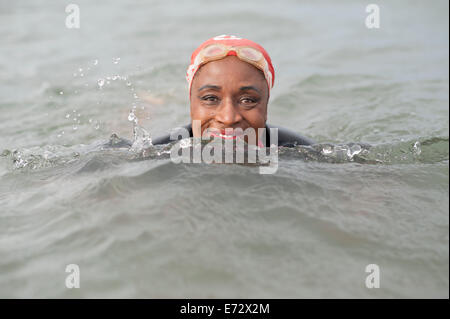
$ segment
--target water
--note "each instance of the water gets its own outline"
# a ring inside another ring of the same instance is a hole
[[[429,297],[448,298],[449,280],[448,1],[380,1],[381,29],[369,30],[364,25],[366,3],[360,1],[303,3],[298,1],[213,3],[197,0],[186,3],[130,0],[119,3],[78,1],[81,13],[81,29],[66,29],[64,4],[56,1],[0,1],[0,80],[0,297],[90,298],[95,297],[249,297],[276,298],[345,297],[368,298]],[[269,122],[291,128],[316,140],[318,145],[279,150],[279,170],[273,175],[258,175],[258,167],[246,165],[173,164],[168,157],[167,146],[150,147],[152,138],[189,121],[188,95],[184,76],[190,54],[201,41],[223,33],[241,35],[264,44],[275,64],[276,78],[269,106]],[[81,289],[66,289],[66,265],[74,263],[80,266]],[[381,274],[380,289],[366,289],[367,264],[378,264]],[[131,151],[119,142],[122,137],[136,141]],[[112,133],[114,148],[104,147]]]

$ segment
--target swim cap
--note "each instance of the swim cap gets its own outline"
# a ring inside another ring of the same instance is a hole
[[[270,96],[270,90],[273,86],[275,77],[274,70],[271,60],[270,56],[264,48],[258,44],[250,40],[242,38],[232,35],[222,35],[211,38],[204,42],[192,53],[190,63],[186,73],[186,78],[188,82],[189,86],[189,96],[191,93],[191,87],[193,79],[196,73],[200,67],[209,62],[203,63],[199,55],[199,54],[205,47],[215,43],[222,44],[227,46],[240,47],[250,47],[255,49],[263,55],[265,62],[266,67],[265,70],[261,67],[256,66],[253,64],[251,64],[263,71],[265,77],[268,85],[269,94]],[[231,50],[225,56],[233,55],[237,55],[235,51]]]

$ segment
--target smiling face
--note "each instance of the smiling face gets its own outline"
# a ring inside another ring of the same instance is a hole
[[[205,64],[198,70],[193,80],[191,89],[190,108],[191,120],[201,120],[201,134],[207,129],[215,129],[223,132],[227,128],[240,128],[244,130],[248,128],[252,128],[257,132],[258,128],[264,128],[267,119],[268,87],[263,72],[248,63],[242,61],[235,56],[227,56],[225,58]],[[196,135],[194,130],[194,137],[201,137]]]

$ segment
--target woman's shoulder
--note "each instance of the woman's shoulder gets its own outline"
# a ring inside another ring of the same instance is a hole
[[[188,137],[192,137],[192,128],[191,124],[181,126],[177,127],[171,129],[170,133],[157,137],[153,139],[152,140],[152,144],[155,145],[163,144],[167,144],[174,141],[175,140],[179,140]],[[170,137],[175,137],[175,139],[174,139]],[[187,136],[185,135],[190,134]]]
[[[297,145],[311,145],[315,143],[313,140],[289,129],[282,127],[274,125],[268,124],[265,125],[268,130],[269,137],[271,129],[277,129],[278,133],[278,146],[291,147],[293,147]]]
[[[291,130],[283,127],[270,124],[266,124],[267,132],[267,141],[271,142],[270,141],[270,129],[277,129],[278,133],[278,146],[291,147],[298,145],[310,145],[315,144],[313,140]],[[152,142],[154,146],[155,145],[162,144],[167,144],[173,141],[170,136],[176,136],[175,140],[184,138],[187,132],[191,138],[192,136],[192,128],[191,124],[186,124],[186,125],[178,127],[172,129],[170,133],[154,138]]]

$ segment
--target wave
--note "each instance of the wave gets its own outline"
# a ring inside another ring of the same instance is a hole
[[[280,153],[282,158],[300,158],[306,160],[331,163],[342,163],[355,162],[363,164],[400,164],[423,163],[432,164],[449,160],[449,141],[448,137],[432,137],[430,138],[421,138],[393,143],[385,143],[376,145],[372,145],[363,143],[355,143],[339,144],[323,143],[310,146],[298,146],[294,149],[282,148]]]
[[[397,164],[425,163],[430,164],[448,161],[449,157],[449,137],[425,137],[398,142],[373,145],[365,143],[348,143],[342,144],[320,143],[309,146],[297,146],[292,148],[278,147],[278,155],[279,161],[298,160],[328,163],[351,163],[387,165]],[[107,166],[106,163],[119,160],[128,161],[166,159],[170,159],[170,151],[175,142],[165,145],[153,145],[139,148],[134,144],[113,134],[108,141],[102,140],[89,145],[82,144],[69,147],[57,145],[8,150],[4,150],[0,155],[9,170],[37,170],[68,165],[76,162],[83,161],[83,166],[87,171],[100,169]],[[192,141],[187,141],[187,147],[192,147]]]

